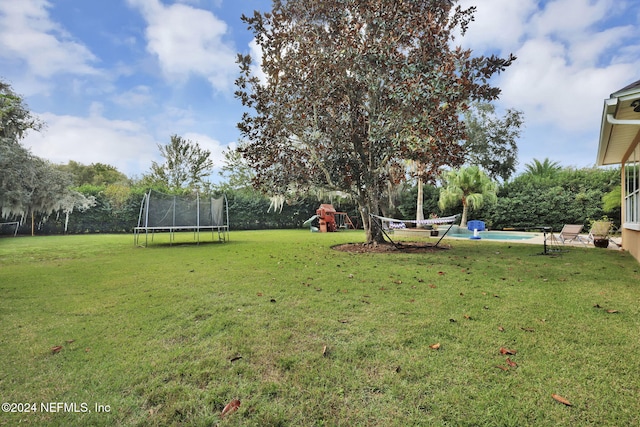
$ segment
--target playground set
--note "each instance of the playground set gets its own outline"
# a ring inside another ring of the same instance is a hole
[[[335,232],[341,229],[356,228],[346,212],[340,212],[336,211],[332,204],[321,204],[319,208],[316,210],[316,214],[303,223],[303,227],[310,227],[311,232]],[[314,226],[314,221],[318,221],[318,225]]]

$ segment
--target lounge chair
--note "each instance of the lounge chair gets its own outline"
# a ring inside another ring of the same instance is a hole
[[[579,235],[583,228],[583,224],[565,224],[561,231],[558,235],[558,239],[564,244],[567,242],[580,242],[586,245],[587,242]]]

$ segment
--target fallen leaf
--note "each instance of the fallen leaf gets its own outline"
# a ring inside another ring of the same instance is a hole
[[[455,323],[457,321],[455,319],[451,318],[448,320],[452,323]]]
[[[63,347],[61,346],[55,346],[51,348],[51,352],[54,354],[55,354],[61,351]]]
[[[516,362],[512,361],[511,359],[507,357],[506,362],[509,366],[513,367],[517,367],[518,366]]]
[[[341,319],[337,321],[340,321],[338,322],[345,324],[349,322],[349,320],[345,319]]]
[[[437,286],[433,284],[429,284],[428,286],[433,289],[437,288],[435,287]]]
[[[603,308],[598,304],[596,304],[592,307],[597,308]]]
[[[504,371],[508,371],[509,369],[508,367],[501,365],[496,365],[495,367]]]
[[[501,332],[504,332],[505,331],[504,327],[500,326],[499,325],[497,329]]]
[[[446,273],[442,271],[440,271],[439,270],[438,275],[443,275]]]
[[[234,399],[225,406],[221,413],[221,417],[225,417],[224,416],[236,411],[239,407],[241,403],[238,399]]]
[[[500,353],[504,355],[514,355],[518,352],[516,350],[504,348],[505,347],[501,347],[500,349]]]
[[[557,401],[567,406],[572,406],[572,405],[568,400],[563,397],[556,394],[552,394],[552,398]]]
[[[522,330],[526,332],[534,332],[536,331],[532,328],[525,328],[521,327]]]
[[[396,280],[398,281],[394,281],[394,283],[399,285],[403,283],[401,280]]]
[[[242,356],[234,356],[236,357],[232,357],[230,360],[231,363],[235,362],[242,359]]]
[[[263,295],[263,293],[262,292],[258,292],[257,295],[257,296],[262,297]]]
[[[410,299],[409,301],[410,303],[414,303],[415,301],[415,299]]]
[[[73,339],[69,339],[71,340],[66,340],[67,345],[68,344],[70,344],[76,341]]]
[[[428,347],[435,350],[438,350],[441,346],[441,344],[439,343],[435,343],[437,344],[433,344]]]
[[[421,278],[419,278],[416,280],[420,283],[424,282],[425,281]]]
[[[615,313],[617,313],[620,311],[614,309],[610,309],[605,312],[612,314]]]
[[[471,316],[465,314],[463,317],[468,320],[471,320]]]
[[[322,353],[323,357],[326,357],[327,355],[327,345],[324,345]]]

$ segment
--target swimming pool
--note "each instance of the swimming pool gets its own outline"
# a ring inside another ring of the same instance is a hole
[[[526,240],[531,239],[539,235],[538,233],[523,233],[504,231],[483,231],[478,233],[481,239],[492,240]],[[463,233],[448,233],[445,237],[464,238],[469,239],[473,236],[472,232]]]

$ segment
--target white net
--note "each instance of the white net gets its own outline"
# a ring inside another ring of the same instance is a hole
[[[192,195],[170,195],[151,190],[144,198],[141,206],[138,224],[134,231],[136,235],[136,243],[139,243],[139,234],[152,232],[165,231],[194,230],[198,232],[198,243],[199,241],[199,230],[205,230],[218,231],[219,239],[223,241],[227,239],[229,230],[228,219],[228,208],[225,195],[219,198],[202,197],[198,194]]]

